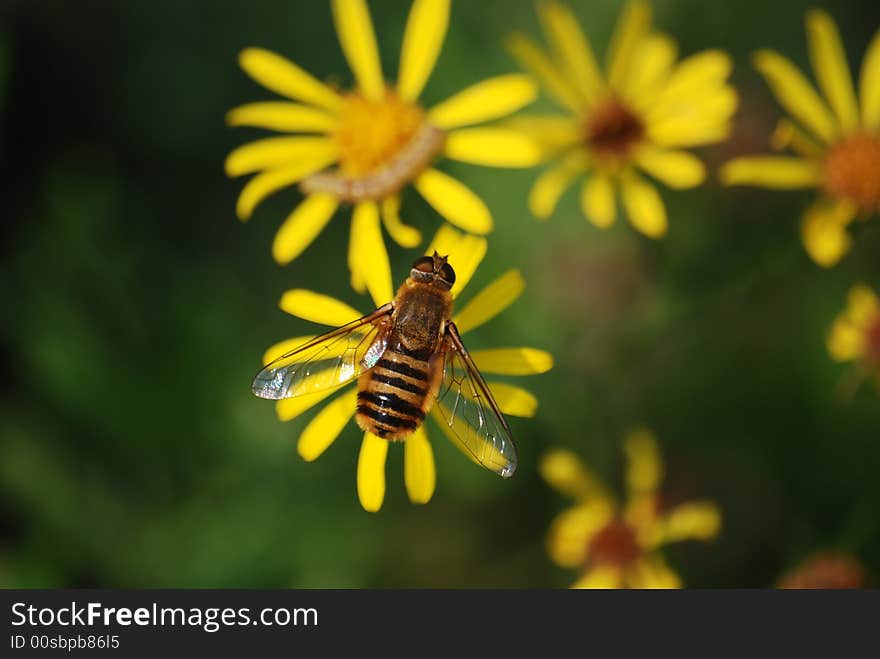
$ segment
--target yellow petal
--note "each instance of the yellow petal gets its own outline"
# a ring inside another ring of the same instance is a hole
[[[236,211],[238,217],[243,221],[250,219],[256,206],[273,193],[283,188],[296,183],[306,177],[330,165],[337,159],[335,153],[329,152],[316,157],[303,158],[295,164],[281,168],[267,170],[255,176],[244,186],[237,200]]]
[[[402,46],[397,88],[398,94],[404,101],[412,102],[418,98],[433,69],[442,47],[448,26],[450,7],[450,0],[415,0],[411,7]]]
[[[583,130],[579,120],[570,116],[554,115],[518,115],[505,121],[503,125],[514,130],[526,133],[538,142],[546,157],[575,145],[581,141]],[[575,153],[569,154],[569,158],[576,159],[578,164],[583,163],[584,159],[584,151],[579,149]]]
[[[855,216],[856,210],[851,203],[820,199],[805,213],[801,226],[801,238],[806,250],[814,262],[823,267],[832,267],[851,249],[851,239],[846,228]]]
[[[787,59],[777,53],[767,50],[759,50],[754,57],[754,66],[765,78],[773,93],[782,107],[794,118],[825,142],[831,142],[837,133],[833,118],[827,107],[801,72]]]
[[[650,545],[651,537],[656,532],[657,510],[658,498],[655,493],[635,494],[630,495],[624,506],[623,519],[636,533],[638,545],[646,547]]]
[[[831,356],[835,361],[842,362],[857,360],[863,357],[866,351],[864,330],[856,326],[844,318],[837,318],[833,324],[826,341],[827,348]]]
[[[262,169],[296,165],[304,159],[310,161],[333,158],[338,154],[338,148],[333,140],[323,137],[282,136],[262,139],[245,144],[232,151],[226,158],[225,167],[228,176],[233,177],[254,172]]]
[[[302,289],[292,289],[287,291],[282,295],[279,306],[285,312],[308,321],[335,327],[341,326],[360,318],[363,314],[344,303],[330,296]]]
[[[581,192],[581,207],[584,214],[591,223],[600,228],[607,228],[614,224],[616,216],[616,203],[613,184],[608,176],[600,172],[596,172],[584,182]]]
[[[258,48],[247,48],[239,55],[239,64],[250,77],[266,88],[288,98],[298,100],[330,110],[336,110],[341,102],[340,96],[330,88],[290,61],[272,52]]]
[[[357,387],[352,387],[327,405],[312,419],[300,435],[297,446],[298,453],[305,460],[310,462],[318,458],[336,439],[354,414],[357,403]]]
[[[880,302],[871,288],[864,284],[859,284],[852,287],[848,293],[846,315],[847,319],[856,327],[865,328],[870,324],[876,321],[880,312]]]
[[[393,195],[383,199],[381,209],[383,222],[385,227],[389,234],[396,243],[403,247],[408,248],[416,247],[420,244],[422,239],[421,232],[414,227],[404,224],[399,216],[400,200],[399,195]]]
[[[532,348],[521,347],[519,348],[501,348],[472,351],[471,355],[481,372],[502,375],[529,375],[543,373],[549,371],[553,365],[553,357],[545,351]]]
[[[512,113],[532,102],[537,94],[537,87],[528,76],[520,74],[511,74],[490,78],[468,87],[431,109],[428,114],[428,122],[442,129],[450,129],[496,119]]]
[[[705,180],[705,168],[702,162],[695,156],[689,152],[668,150],[647,144],[637,149],[633,157],[637,165],[645,172],[674,189],[685,189],[697,186]]]
[[[631,496],[653,493],[659,486],[662,480],[664,469],[655,438],[650,432],[644,429],[637,429],[629,434],[624,441],[624,449],[628,462],[626,479],[629,492]]]
[[[480,198],[461,182],[435,169],[427,169],[415,179],[414,186],[426,201],[442,216],[451,223],[471,233],[486,234],[493,228],[493,220],[489,210]]]
[[[626,88],[627,79],[636,50],[650,29],[651,15],[651,9],[647,2],[639,0],[631,0],[626,6],[615,29],[608,51],[607,69],[609,73],[609,84],[613,89],[622,90]]]
[[[648,110],[648,117],[652,120],[672,114],[681,114],[682,108],[707,98],[726,88],[725,81],[729,77],[733,67],[732,58],[726,53],[719,50],[706,50],[682,59],[672,71],[655,103]]]
[[[370,14],[365,0],[332,0],[333,17],[342,50],[354,75],[361,93],[368,99],[378,101],[384,97],[385,87],[378,50]]]
[[[623,204],[630,222],[638,231],[651,238],[658,238],[664,235],[667,229],[667,219],[665,207],[655,187],[634,173],[631,173],[621,179],[621,192]]]
[[[775,189],[791,189],[815,187],[820,183],[821,172],[819,166],[813,161],[797,157],[771,156],[738,157],[721,166],[719,174],[722,183],[726,185],[753,185]]]
[[[567,509],[558,515],[551,523],[547,538],[547,550],[552,561],[561,567],[570,568],[582,565],[587,557],[589,541],[610,519],[613,509],[607,501],[597,500]]]
[[[277,233],[273,243],[273,256],[279,264],[284,265],[292,261],[306,249],[331,219],[338,206],[338,202],[332,195],[322,194],[314,194],[307,197],[286,219]]]
[[[352,219],[351,239],[355,248],[362,256],[358,261],[360,269],[359,276],[363,278],[364,283],[372,298],[376,307],[382,306],[393,299],[393,287],[389,259],[381,232],[378,204],[372,201],[359,202],[355,207]]]
[[[575,500],[584,501],[592,501],[598,499],[608,501],[609,506],[613,505],[613,499],[603,484],[589,468],[585,466],[575,453],[566,449],[553,449],[544,455],[539,464],[539,472],[543,479],[552,487],[564,495]]]
[[[359,500],[365,511],[376,512],[381,508],[385,493],[385,465],[389,442],[366,431],[363,438],[359,455],[357,469],[357,488]]]
[[[771,136],[771,145],[774,150],[780,151],[790,149],[806,159],[817,159],[821,157],[823,151],[816,141],[788,119],[782,118],[778,122]]]
[[[507,41],[507,48],[522,67],[534,75],[550,94],[556,98],[561,104],[578,113],[582,110],[583,101],[547,55],[529,38],[521,34],[513,34]]]
[[[599,93],[605,85],[591,47],[571,10],[566,6],[556,0],[549,0],[538,5],[539,16],[545,33],[554,50],[556,61],[562,63],[565,68],[566,76],[576,86],[582,97],[588,101]]]
[[[631,578],[631,587],[643,589],[678,589],[682,587],[681,578],[657,555],[641,557],[637,562]]]
[[[226,123],[231,126],[249,126],[285,132],[332,132],[338,124],[338,119],[333,115],[323,110],[304,105],[287,102],[258,102],[237,107],[229,111],[226,116]]]
[[[440,255],[447,256],[456,274],[456,280],[451,290],[454,299],[467,284],[487,252],[487,242],[485,238],[460,232],[448,225],[441,225],[424,254],[431,256],[435,251]]]
[[[695,501],[677,505],[670,512],[663,516],[659,524],[659,536],[656,544],[664,544],[688,540],[709,540],[717,536],[721,527],[721,513],[716,504],[708,501]]]
[[[561,197],[582,169],[573,165],[574,160],[581,162],[580,156],[575,159],[570,157],[561,163],[548,169],[540,175],[531,188],[528,199],[528,205],[530,210],[535,217],[542,220],[548,219],[553,213]]]
[[[865,127],[871,129],[880,128],[880,29],[875,34],[864,56],[860,76],[860,90],[862,122]]]
[[[509,270],[483,289],[466,304],[456,315],[454,319],[459,332],[463,334],[479,326],[498,315],[514,302],[522,293],[526,284],[519,270]]]
[[[332,395],[339,391],[341,387],[336,387],[315,393],[310,393],[276,401],[276,415],[279,420],[283,422],[290,421]],[[346,386],[351,383],[346,383]]]
[[[824,92],[844,132],[850,132],[859,125],[859,112],[849,68],[837,28],[830,16],[824,10],[808,10],[806,17],[807,35],[810,48],[810,55],[813,68],[820,86]]]
[[[695,121],[691,118],[685,117],[677,117],[657,123],[648,124],[647,133],[648,140],[662,147],[677,148],[700,146],[722,142],[727,139],[732,130],[729,122],[712,120],[704,121]]]
[[[577,506],[564,511],[553,520],[548,535],[547,543],[548,553],[552,561],[561,567],[574,568],[584,564],[589,552],[589,542],[608,522],[612,513],[606,502],[600,501]]]
[[[571,585],[571,589],[598,589],[602,590],[615,589],[619,589],[623,587],[621,568],[611,565],[597,565],[591,567]]]
[[[659,34],[651,34],[638,45],[634,58],[631,74],[625,92],[626,98],[637,108],[644,111],[649,110],[652,104],[656,102],[658,94],[669,77],[675,63],[677,55],[677,45],[672,39],[665,35]]]
[[[541,160],[542,151],[538,143],[527,134],[507,128],[494,127],[482,128],[457,129],[447,136],[443,154],[452,159],[479,165],[514,168],[535,166]]]
[[[530,392],[519,387],[499,382],[490,382],[488,385],[499,407],[503,414],[518,417],[533,417],[538,407],[538,402],[535,396]]]
[[[665,102],[655,104],[646,126],[647,140],[661,146],[693,146],[707,144],[725,139],[730,132],[730,120],[738,104],[738,97],[734,89],[728,86],[721,86],[713,91],[697,96],[677,96]]]
[[[404,473],[406,489],[411,502],[417,504],[425,504],[429,502],[433,495],[436,483],[436,475],[434,458],[432,448],[423,426],[419,426],[404,442]]]

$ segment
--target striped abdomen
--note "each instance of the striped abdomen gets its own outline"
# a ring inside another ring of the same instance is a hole
[[[442,362],[432,355],[430,350],[409,350],[395,341],[389,341],[389,346],[374,367],[360,377],[356,421],[362,429],[389,440],[400,440],[412,433],[422,422],[429,411],[439,388],[439,381],[442,374]]]

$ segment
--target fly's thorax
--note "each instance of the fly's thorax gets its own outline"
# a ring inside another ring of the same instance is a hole
[[[449,291],[439,286],[418,282],[409,277],[398,291],[395,301],[395,310],[393,316],[393,339],[411,350],[435,351],[439,346],[445,324],[449,321],[452,309],[452,299]]]

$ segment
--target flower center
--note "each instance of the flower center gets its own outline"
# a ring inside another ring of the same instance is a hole
[[[612,565],[622,567],[632,564],[641,555],[641,550],[638,545],[635,531],[622,520],[616,517],[591,538],[589,545],[588,555],[590,561],[596,564]]]
[[[344,99],[340,114],[340,122],[334,136],[340,151],[340,174],[351,177],[361,177],[376,171],[391,162],[412,140],[424,123],[424,112],[419,106],[403,101],[391,90],[387,90],[383,99],[379,101],[370,101],[355,93],[348,94]]]
[[[853,202],[866,212],[873,212],[880,209],[880,135],[867,132],[862,132],[849,137],[830,148],[823,163],[824,186],[827,192],[835,197],[847,199]]]
[[[644,127],[640,118],[614,97],[597,107],[586,120],[586,141],[594,153],[603,158],[608,158],[618,160],[624,158],[628,153],[632,146],[641,140],[644,134]]]

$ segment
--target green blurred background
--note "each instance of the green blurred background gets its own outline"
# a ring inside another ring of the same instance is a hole
[[[571,190],[550,223],[540,225],[525,212],[527,188],[537,173],[443,164],[484,198],[497,218],[489,253],[464,298],[512,266],[521,268],[529,284],[519,303],[469,337],[472,346],[534,345],[556,356],[555,370],[523,381],[541,400],[537,418],[512,421],[520,451],[520,470],[510,482],[475,467],[434,431],[438,490],[428,506],[412,506],[404,493],[400,446],[389,452],[387,501],[379,515],[361,511],[354,488],[359,434],[354,425],[313,465],[298,458],[294,442],[310,415],[290,423],[276,421],[272,404],[252,397],[249,383],[268,344],[312,329],[276,308],[283,290],[303,286],[367,307],[349,288],[344,258],[349,214],[342,212],[302,258],[282,269],[269,256],[273,233],[299,197],[293,188],[269,199],[246,226],[233,216],[241,181],[224,178],[225,153],[261,132],[224,127],[224,111],[240,103],[272,98],[237,69],[238,50],[256,44],[289,57],[320,77],[346,85],[351,81],[324,2],[82,2],[3,0],[0,11],[0,153],[3,223],[0,419],[0,582],[3,586],[220,587],[566,586],[575,576],[552,566],[544,551],[544,533],[552,517],[567,504],[535,474],[539,455],[551,445],[571,446],[611,483],[621,482],[620,438],[634,424],[646,424],[658,434],[668,465],[667,491],[672,498],[713,497],[724,510],[724,530],[717,542],[674,545],[667,555],[689,586],[765,586],[814,549],[837,548],[856,553],[875,576],[880,570],[880,408],[872,385],[847,400],[836,393],[847,371],[829,360],[823,340],[852,283],[863,280],[880,287],[880,223],[862,224],[854,253],[830,272],[811,264],[798,239],[799,216],[812,194],[721,189],[714,178],[695,192],[664,192],[672,227],[666,239],[652,243],[621,223],[608,232],[586,224]],[[695,0],[657,0],[655,24],[678,39],[683,54],[718,46],[734,54],[741,105],[732,142],[701,151],[712,168],[734,154],[764,151],[779,111],[749,62],[749,52],[768,45],[807,65],[802,0],[708,3]],[[459,2],[454,3],[448,40],[422,100],[433,104],[474,81],[516,69],[500,43],[513,28],[539,34],[531,1]],[[854,68],[880,21],[880,4],[863,0],[823,4],[837,19]],[[372,0],[371,5],[387,76],[395,73],[408,0]],[[597,50],[604,50],[621,2],[571,0]],[[405,218],[430,233],[438,217],[412,194],[405,201]],[[415,254],[392,246],[392,267],[401,280]]]

